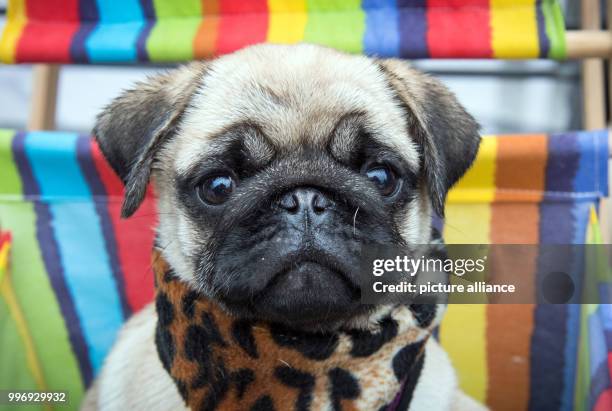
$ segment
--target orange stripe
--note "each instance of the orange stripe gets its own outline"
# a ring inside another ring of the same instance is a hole
[[[496,198],[506,199],[510,193],[531,201],[530,203],[497,203],[492,206],[491,243],[522,244],[537,244],[539,240],[539,203],[544,189],[547,139],[544,135],[502,137],[498,139],[498,160],[496,170]],[[530,379],[530,342],[534,323],[533,316],[534,305],[528,304],[501,305],[492,304],[487,307],[488,372],[489,378],[487,393],[487,404],[494,410],[507,410],[528,409]],[[520,247],[520,256],[514,257],[506,252],[491,271],[495,274],[495,281],[502,283],[515,283],[521,289],[525,290],[522,300],[529,294],[533,295],[535,291],[533,280],[537,265],[537,251]],[[523,193],[512,192],[519,188],[530,190]],[[517,273],[522,273],[521,277],[517,278]]]
[[[202,21],[199,26],[194,41],[194,59],[200,59],[214,57],[216,54],[216,46],[219,28],[219,0],[202,0]]]
[[[509,135],[499,137],[498,162],[502,167],[496,173],[496,190],[495,201],[510,200],[514,202],[539,202],[544,188],[544,167],[546,163],[547,145],[546,135],[540,134],[527,135],[523,134],[513,136]]]

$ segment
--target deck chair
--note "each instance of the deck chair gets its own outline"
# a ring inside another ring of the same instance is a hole
[[[153,298],[153,284],[149,261],[155,221],[155,204],[151,195],[134,217],[128,220],[119,219],[122,188],[92,139],[72,133],[54,132],[16,132],[7,130],[0,132],[0,156],[5,177],[0,184],[0,219],[13,236],[11,273],[2,277],[3,372],[0,377],[1,386],[44,389],[69,390],[75,402],[99,369],[123,321]],[[609,392],[609,373],[604,352],[592,349],[602,342],[597,339],[610,330],[610,306],[601,306],[582,319],[580,305],[452,305],[438,334],[458,370],[464,390],[496,409],[596,409],[598,395]],[[607,195],[607,131],[545,135],[485,136],[475,165],[449,194],[443,232],[448,243],[584,243],[591,217],[601,198]],[[577,367],[592,366],[594,362],[603,368],[587,374],[588,381],[578,379]],[[521,269],[535,271],[537,255],[523,261]],[[587,335],[581,334],[581,320],[596,324],[589,324]],[[577,397],[576,386],[587,383],[588,390]],[[579,351],[586,353],[589,364],[579,364]]]
[[[90,137],[64,132],[24,132],[0,130],[0,223],[6,233],[1,244],[12,252],[0,273],[0,388],[39,389],[70,391],[69,410],[77,407],[86,388],[96,375],[124,319],[153,299],[153,280],[149,260],[156,211],[151,193],[135,216],[128,220],[119,219],[122,187]],[[596,42],[588,49],[579,47],[584,38],[597,33],[565,33],[558,3],[551,0],[491,1],[314,1],[187,1],[179,3],[166,0],[113,2],[109,1],[9,0],[9,18],[0,45],[0,58],[7,63],[119,63],[181,61],[221,54],[258,42],[314,42],[353,52],[387,56],[441,58],[565,58],[601,53],[608,44]],[[608,305],[480,305],[452,305],[438,333],[458,372],[463,390],[497,410],[548,409],[604,410],[612,407],[611,371],[606,358],[611,349],[612,313]],[[601,199],[607,195],[608,132],[596,131],[551,135],[485,136],[475,164],[448,196],[445,221],[439,222],[448,243],[579,243],[599,241],[597,218]],[[523,268],[533,270],[538,261],[536,256]]]

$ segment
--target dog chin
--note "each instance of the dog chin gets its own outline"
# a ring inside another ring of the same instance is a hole
[[[339,328],[342,324],[350,322],[352,318],[362,315],[368,308],[360,303],[360,290],[346,274],[336,269],[314,261],[304,261],[295,264],[290,268],[268,275],[271,279],[261,291],[222,297],[222,303],[231,311],[238,316],[269,322],[280,323],[294,328],[320,330],[334,328]]]
[[[335,322],[352,314],[359,304],[360,296],[359,289],[341,272],[315,262],[302,262],[291,269],[278,273],[259,297],[256,303],[257,311],[261,316],[274,320],[296,325],[315,324],[321,322]]]

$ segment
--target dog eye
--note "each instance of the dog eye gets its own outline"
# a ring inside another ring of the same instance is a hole
[[[397,179],[395,173],[387,166],[383,164],[376,164],[367,169],[365,173],[368,178],[375,184],[380,191],[383,196],[389,196],[395,193],[397,185]]]
[[[196,191],[199,198],[204,203],[212,205],[219,205],[226,201],[234,190],[235,186],[234,179],[228,175],[219,175],[217,176],[209,177],[201,184],[196,187]]]

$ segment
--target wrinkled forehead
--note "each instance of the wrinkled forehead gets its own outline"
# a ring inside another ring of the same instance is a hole
[[[364,57],[344,55],[327,50],[305,46],[297,53],[286,53],[284,48],[260,48],[223,57],[213,62],[201,80],[201,84],[184,117],[176,144],[176,169],[180,172],[191,167],[205,157],[214,140],[245,124],[257,128],[276,150],[290,150],[303,146],[326,147],[342,119],[352,116],[359,118],[359,125],[372,138],[400,154],[414,170],[418,169],[418,151],[407,130],[406,114],[399,105],[392,89],[375,63]]]

